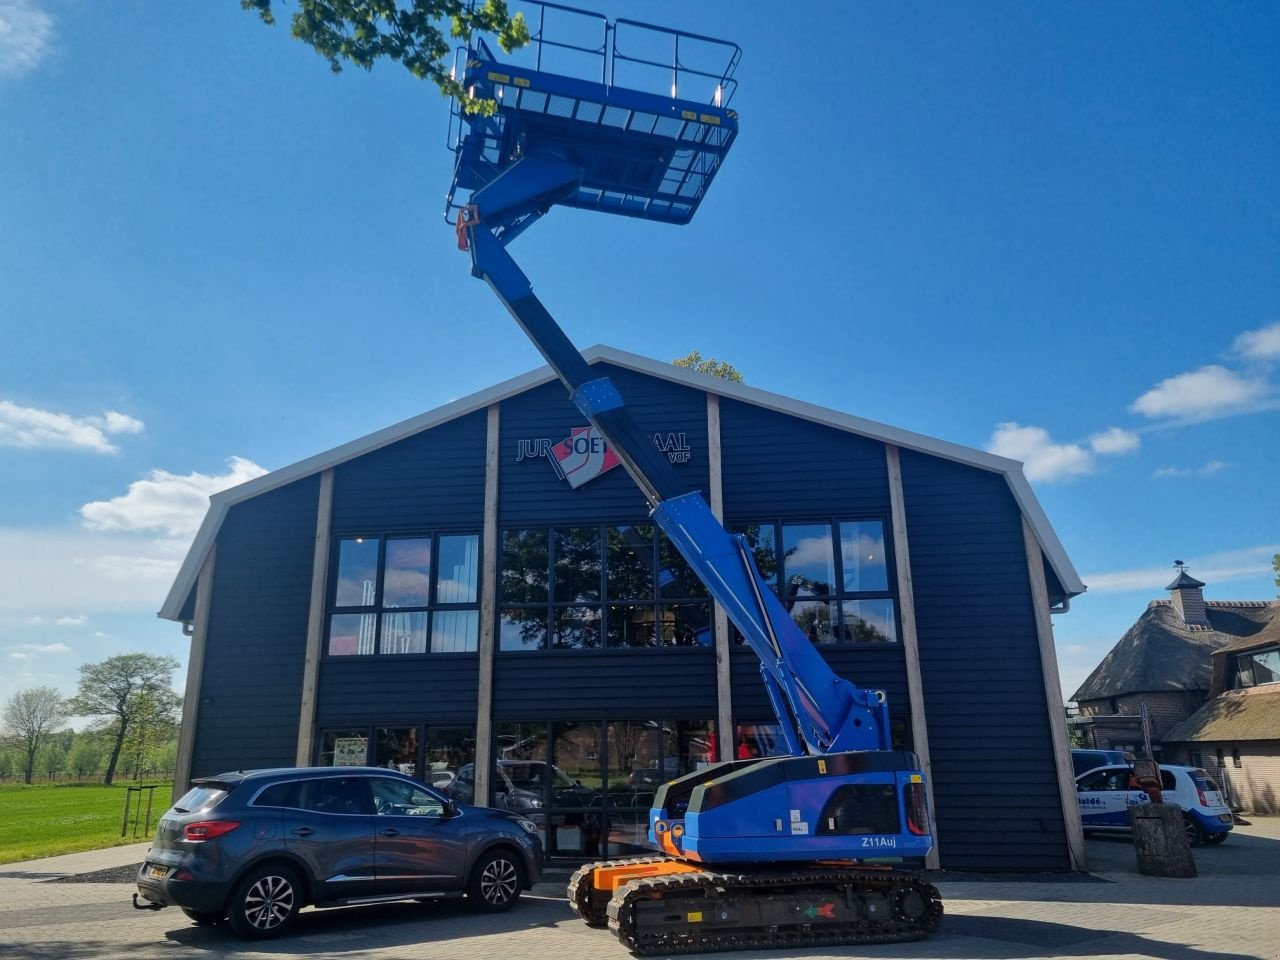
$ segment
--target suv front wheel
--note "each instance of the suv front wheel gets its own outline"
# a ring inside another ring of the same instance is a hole
[[[484,912],[496,912],[509,909],[519,897],[523,882],[522,868],[516,856],[502,848],[482,855],[473,869],[468,886],[468,897],[472,909]]]
[[[267,864],[250,870],[236,885],[228,902],[228,923],[239,936],[248,939],[263,939],[278,936],[292,926],[302,905],[302,890],[297,874],[289,867],[276,864]]]

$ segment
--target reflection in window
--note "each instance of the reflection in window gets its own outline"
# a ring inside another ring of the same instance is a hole
[[[555,647],[562,649],[590,649],[601,646],[600,625],[600,612],[597,608],[581,607],[557,607],[553,614],[554,620],[553,627]]]
[[[608,596],[610,600],[650,601],[654,599],[653,573],[654,569],[654,528],[648,524],[611,527],[607,529],[606,571]]]
[[[778,568],[772,545],[780,540],[783,545],[780,597],[797,625],[814,644],[880,642],[897,642],[898,636],[893,582],[890,578],[883,519],[863,519],[802,523],[740,523],[734,528],[747,537],[762,571]],[[738,644],[746,642],[735,627],[732,640]]]
[[[504,651],[517,650],[539,650],[547,648],[548,614],[546,607],[518,608],[503,610],[499,620],[499,649]]]
[[[479,615],[476,610],[463,610],[459,611],[439,610],[434,613],[432,619],[431,653],[472,652],[478,648],[478,637]]]
[[[712,609],[710,604],[704,603],[685,604],[666,605],[662,606],[662,641],[664,645],[677,646],[712,646]]]
[[[420,780],[446,792],[464,766],[474,763],[475,749],[475,729],[470,727],[440,727],[428,726],[425,741],[424,773]],[[464,802],[472,802],[471,798]]]
[[[851,600],[842,602],[842,640],[846,642],[897,642],[897,635],[894,600],[888,599],[868,599],[866,600]]]
[[[608,609],[608,621],[607,637],[608,645],[612,647],[656,647],[655,632],[655,621],[656,607],[650,603],[646,605],[612,606]]]
[[[382,606],[387,607],[424,607],[429,604],[432,542],[430,538],[415,539],[391,539],[387,541],[383,587]]]
[[[375,589],[377,576],[379,543],[377,538],[340,539],[338,547],[338,564],[335,588],[334,605],[340,607],[371,606],[375,603]]]
[[[375,730],[374,766],[396,770],[410,776],[415,775],[418,749],[418,727],[380,727]]]
[[[426,644],[428,615],[424,612],[383,613],[381,628],[381,652],[385,654],[408,654],[425,652]]]
[[[791,606],[790,613],[792,619],[812,644],[832,643],[836,639],[833,620],[833,605],[825,601],[804,600],[796,602]]]
[[[795,578],[801,578],[805,586],[816,594],[828,594],[832,592],[835,581],[834,555],[830,524],[784,524],[782,528],[783,548],[783,569],[784,581],[793,582]]]
[[[440,537],[439,576],[436,599],[436,604],[463,604],[476,602],[478,591],[478,566],[479,538],[475,535]]]
[[[879,521],[848,521],[840,523],[840,545],[844,592],[853,593],[887,591],[888,583],[885,558],[883,524]]]
[[[431,652],[472,652],[478,647],[479,537],[475,533],[437,536],[340,538],[337,542],[333,608],[328,621],[329,635],[326,649],[329,656],[374,655],[419,655]],[[370,607],[383,612],[361,612]]]
[[[598,528],[590,527],[560,529],[555,531],[555,578],[554,601],[576,603],[599,600],[601,591],[601,571],[600,534]]]
[[[373,614],[333,614],[330,619],[328,654],[336,656],[357,655],[370,655],[374,653],[376,619]]]
[[[549,556],[548,549],[548,532],[544,529],[531,530],[508,530],[503,533],[502,560],[502,603],[509,604],[544,603],[549,600],[548,587]]]

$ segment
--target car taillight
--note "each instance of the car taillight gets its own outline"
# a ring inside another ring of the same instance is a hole
[[[925,789],[923,782],[912,782],[904,785],[904,798],[907,816],[907,825],[910,832],[918,836],[929,836],[930,828]]]
[[[234,830],[240,826],[239,821],[201,821],[187,824],[183,828],[183,838],[188,841],[203,841],[217,838]]]
[[[1197,783],[1196,790],[1198,799],[1200,806],[1208,806],[1207,800],[1202,788]]]

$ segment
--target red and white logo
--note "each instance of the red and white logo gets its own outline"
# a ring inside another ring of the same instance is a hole
[[[568,482],[571,488],[575,489],[620,465],[620,460],[593,425],[572,428],[570,437],[550,447],[548,451],[548,458],[559,476]]]

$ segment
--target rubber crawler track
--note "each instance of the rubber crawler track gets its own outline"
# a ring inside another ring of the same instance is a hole
[[[669,858],[657,856],[653,857],[631,858],[624,860],[598,861],[583,865],[572,874],[567,889],[567,898],[571,907],[589,927],[602,928],[608,926],[607,909],[610,894],[606,896],[604,891],[597,892],[592,883],[592,874],[596,868],[623,865],[638,865],[662,862]]]
[[[622,943],[636,955],[681,954],[743,949],[891,943],[924,939],[937,930],[944,910],[937,888],[916,874],[845,870],[798,870],[755,874],[704,872],[633,880],[621,887],[607,906],[608,925]],[[888,894],[892,915],[884,920],[861,920],[847,925],[808,923],[785,927],[721,930],[705,930],[695,925],[679,931],[665,930],[651,934],[637,928],[636,904],[678,892],[734,895],[753,889],[776,892],[820,888],[841,895],[851,886],[855,892]],[[923,916],[913,921],[902,915],[896,906],[910,890],[919,894],[926,904]]]

